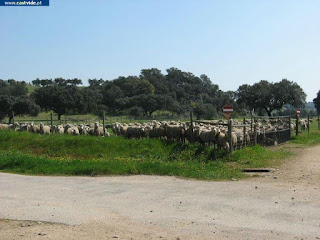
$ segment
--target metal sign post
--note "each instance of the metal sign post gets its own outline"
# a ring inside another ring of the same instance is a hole
[[[226,105],[224,106],[223,107],[223,112],[225,113],[225,117],[227,120],[231,119],[231,114],[233,111],[233,106],[231,105]]]
[[[300,109],[297,109],[296,114],[296,137],[298,134],[299,121],[300,113],[301,113]]]

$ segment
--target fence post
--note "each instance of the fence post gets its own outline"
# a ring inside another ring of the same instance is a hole
[[[254,118],[254,144],[257,145],[257,126],[256,121],[257,121],[255,116]]]
[[[194,141],[193,134],[194,130],[193,129],[193,115],[191,110],[190,113],[190,122],[191,136],[190,141],[193,142]]]
[[[193,114],[191,110],[190,112],[190,123],[192,127],[193,125]]]
[[[318,130],[320,130],[320,114],[318,114]]]
[[[308,114],[308,126],[307,124],[308,130],[308,135],[310,131],[310,114]]]
[[[296,116],[296,136],[298,136],[298,132],[299,120],[298,113]]]
[[[243,139],[244,143],[244,147],[246,147],[247,144],[246,139],[247,141],[246,136],[246,121],[245,116],[243,120],[244,127],[243,131],[244,141]]]
[[[52,131],[53,129],[53,113],[51,111],[50,115],[51,129]]]
[[[251,111],[251,134],[253,131],[253,115]]]
[[[291,116],[289,116],[289,121],[288,119],[289,123],[289,141],[291,138]]]
[[[103,132],[104,138],[106,134],[105,123],[105,111],[103,111]]]
[[[13,110],[12,112],[12,124],[16,123],[15,122],[15,118]]]
[[[229,148],[231,155],[233,151],[232,134],[232,121],[231,118],[228,122],[228,131],[229,143],[229,145],[230,143]]]

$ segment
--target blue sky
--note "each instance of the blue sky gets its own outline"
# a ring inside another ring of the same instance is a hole
[[[214,84],[218,84],[222,90],[235,90],[243,83],[252,84],[260,80],[279,81],[284,78],[297,82],[308,94],[307,100],[311,101],[320,89],[320,0],[218,0],[93,0],[89,1],[79,0],[50,0],[50,7],[0,7],[0,78],[22,80],[29,82],[37,78],[81,78],[85,84],[89,78],[102,78],[108,81],[119,76],[139,75],[141,69],[154,67],[161,69],[165,74],[165,69],[173,67],[199,75],[204,74],[208,75]]]

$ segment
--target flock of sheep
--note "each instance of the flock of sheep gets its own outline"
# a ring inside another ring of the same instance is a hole
[[[226,128],[222,126],[213,126],[209,124],[194,123],[192,124],[188,122],[177,122],[173,121],[167,122],[165,121],[161,122],[155,121],[150,122],[152,123],[136,124],[115,123],[111,125],[112,132],[116,136],[122,136],[128,138],[150,138],[167,139],[172,141],[185,142],[197,142],[206,145],[210,146],[215,144],[220,148],[229,149],[229,145],[228,136],[226,132]],[[234,132],[232,134],[235,139],[233,142],[235,145],[237,137]]]
[[[110,133],[106,130],[110,127],[114,136],[121,136],[127,138],[150,138],[167,139],[172,141],[185,142],[197,142],[201,144],[210,146],[214,145],[221,149],[233,149],[240,148],[251,143],[255,134],[260,135],[269,132],[273,132],[290,129],[295,130],[295,123],[278,119],[259,119],[254,125],[249,120],[244,123],[233,120],[233,125],[230,137],[228,129],[228,125],[226,121],[219,120],[206,123],[196,122],[177,122],[173,121],[167,122],[162,122],[154,121],[142,124],[136,123],[125,124],[117,122],[107,126],[104,130],[102,125],[97,122],[93,124],[82,124],[78,125],[72,124],[48,126],[41,123],[37,125],[33,123],[28,123],[0,124],[0,130],[9,129],[17,131],[27,131],[40,134],[45,134],[49,135],[53,133],[59,134],[78,135],[104,136],[109,137]],[[308,126],[308,121],[302,118],[299,122],[302,131],[306,130]],[[243,127],[245,123],[246,128]]]
[[[13,124],[0,124],[0,130],[5,130],[24,131],[28,131],[34,133],[49,135],[53,133],[60,134],[77,135],[81,135],[104,136],[110,136],[110,135],[106,130],[104,134],[104,132],[103,127],[98,123],[91,124],[87,125],[82,124],[78,125],[71,124],[51,126],[44,125],[43,123],[38,124],[40,125],[36,125],[33,123],[15,123]]]

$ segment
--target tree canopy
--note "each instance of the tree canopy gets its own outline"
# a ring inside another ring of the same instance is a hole
[[[10,79],[6,81],[0,79],[0,120],[6,117],[9,117],[9,121],[10,123],[13,116],[13,111],[15,115],[24,115],[28,114],[33,115],[37,115],[40,111],[40,107],[33,101],[35,100],[27,95],[28,91],[26,82],[22,81],[17,81]]]
[[[265,111],[271,117],[273,110],[280,110],[285,104],[289,104],[295,107],[299,107],[305,104],[306,95],[301,87],[297,83],[290,81],[286,79],[282,79],[282,81],[275,83],[271,83],[265,80],[261,80],[261,81],[252,85],[245,84],[240,86],[236,92],[237,103],[245,105],[250,110],[256,109],[261,115]]]
[[[0,105],[1,119],[9,112],[13,111],[17,114],[28,114],[35,115],[40,111],[54,111],[60,120],[62,114],[101,114],[102,110],[107,111],[108,114],[127,114],[135,116],[150,116],[156,111],[161,111],[187,115],[191,111],[195,112],[196,117],[209,119],[217,116],[224,105],[233,105],[235,112],[246,114],[245,113],[254,109],[259,114],[266,114],[271,115],[275,112],[279,113],[285,109],[304,106],[306,95],[297,83],[284,79],[279,82],[273,83],[263,80],[252,85],[246,84],[240,86],[236,92],[230,91],[222,91],[205,73],[199,76],[174,68],[167,69],[165,74],[155,67],[148,69],[142,69],[139,76],[120,76],[112,80],[88,79],[89,86],[81,86],[83,81],[77,78],[69,79],[60,78],[50,79],[36,79],[31,82],[36,87],[33,93],[29,94],[25,82],[21,82],[10,79],[6,81],[0,80]],[[314,103],[319,106],[318,99]]]
[[[317,113],[320,114],[320,89],[317,94],[317,96],[314,100],[313,98],[313,101],[317,110]]]

